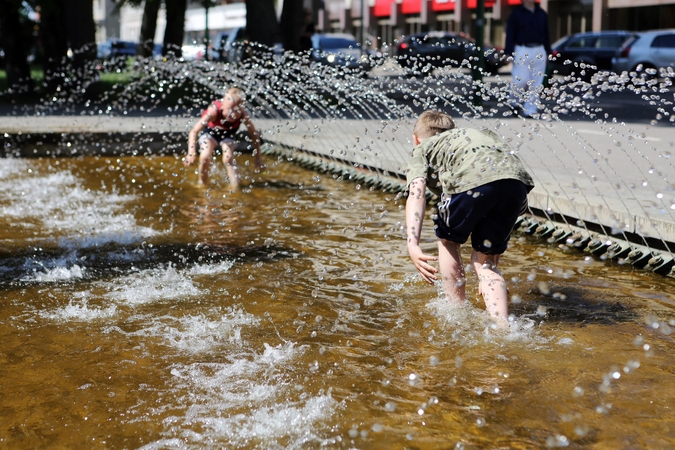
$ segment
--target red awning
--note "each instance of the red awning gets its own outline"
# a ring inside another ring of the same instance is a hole
[[[455,7],[455,0],[432,0],[432,10],[437,12],[446,11],[454,11]],[[467,4],[469,9],[477,9],[477,0],[468,0]],[[495,0],[485,0],[485,7],[493,7],[495,3]],[[519,5],[522,0],[508,0],[510,5],[514,1]]]
[[[391,14],[391,6],[396,0],[376,0],[374,8],[374,15],[377,17],[389,17]]]
[[[421,0],[402,0],[402,8],[401,10],[403,14],[419,14],[421,11]]]
[[[392,4],[396,2],[396,0],[376,0],[374,8],[374,13],[376,17],[390,17]],[[421,11],[421,0],[402,0],[401,9],[403,14],[419,14]],[[449,11],[454,11],[455,7],[455,0],[432,0],[432,10],[436,12]],[[468,0],[468,9],[474,9],[477,7],[477,0]],[[523,0],[507,0],[509,5],[520,5]],[[493,7],[496,0],[485,0],[485,7]]]
[[[432,3],[432,10],[437,12],[444,11],[453,11],[455,8],[455,1],[453,0],[433,0]]]

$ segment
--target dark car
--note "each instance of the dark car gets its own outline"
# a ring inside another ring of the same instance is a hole
[[[367,71],[371,69],[371,64],[368,51],[363,52],[360,45],[353,35],[340,33],[329,33],[327,34],[316,34],[311,37],[312,44],[311,59],[316,63],[332,66],[337,66],[349,69],[355,69],[361,71]]]
[[[569,36],[563,37],[552,45],[553,54],[549,66],[549,71],[554,74],[565,75],[574,75],[584,79],[589,79],[598,71],[612,71],[612,59],[618,50],[625,42],[633,37],[635,33],[621,30],[579,33]]]
[[[120,57],[125,57],[134,56],[137,54],[138,42],[126,41],[115,39],[110,39],[105,42],[98,44],[97,49],[97,57],[103,59],[110,59]]]
[[[474,40],[468,36],[449,32],[429,32],[415,34],[404,37],[396,48],[396,58],[401,66],[425,72],[434,68],[447,67],[470,67],[474,65],[477,54],[477,48]],[[486,45],[484,49],[485,64],[484,69],[486,73],[495,73],[507,63],[502,52],[492,46]]]
[[[220,32],[217,36],[213,43],[211,54],[213,60],[226,62],[227,60],[225,49],[228,38],[231,32]]]
[[[231,63],[240,63],[253,58],[253,59],[271,61],[276,56],[283,54],[283,47],[279,42],[270,48],[256,42],[250,41],[246,33],[245,27],[230,30],[224,41],[219,43],[218,58],[219,60]]]

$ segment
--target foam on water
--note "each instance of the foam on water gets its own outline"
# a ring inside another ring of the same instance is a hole
[[[117,311],[117,306],[113,305],[106,308],[98,307],[94,307],[88,304],[86,297],[79,300],[71,300],[67,306],[50,311],[39,311],[38,315],[45,319],[61,321],[81,321],[88,322],[101,319],[107,319],[113,317]]]
[[[210,310],[207,315],[188,316],[177,318],[169,316],[153,317],[139,330],[126,334],[130,336],[149,336],[160,337],[170,346],[182,352],[193,353],[200,353],[215,349],[220,350],[238,350],[243,344],[241,333],[242,327],[259,325],[259,321],[256,317],[238,308],[227,308],[225,312],[218,310]],[[217,316],[215,319],[209,316]]]
[[[176,385],[176,392],[189,392],[190,401],[182,403],[189,405],[184,415],[168,417],[164,422],[169,429],[164,433],[170,436],[182,435],[185,439],[184,448],[199,448],[207,443],[216,447],[226,445],[233,448],[245,445],[261,446],[265,448],[303,448],[310,443],[317,445],[325,439],[316,434],[316,423],[330,418],[341,405],[324,391],[314,395],[304,392],[298,395],[298,387],[288,379],[288,368],[305,349],[289,343],[274,346],[266,344],[262,354],[250,351],[235,355],[227,355],[228,362],[216,363],[196,363],[185,365],[176,365],[171,369]],[[161,448],[170,442],[163,440],[148,445],[142,448]],[[171,405],[166,405],[167,410],[172,410]]]
[[[224,261],[214,264],[198,264],[193,266],[187,270],[187,273],[191,275],[212,275],[221,273],[229,271],[234,263],[234,259],[229,261]]]
[[[185,273],[171,266],[144,270],[116,279],[109,284],[111,291],[104,295],[107,298],[130,305],[139,305],[159,301],[163,301],[184,298],[198,295],[202,292]]]
[[[202,290],[193,283],[190,276],[209,275],[227,272],[232,267],[233,261],[226,261],[209,266],[205,264],[193,266],[184,270],[178,270],[171,266],[145,270],[123,277],[118,277],[106,282],[96,282],[91,290],[76,292],[72,294],[76,300],[71,300],[68,305],[48,311],[38,312],[39,316],[46,319],[87,321],[112,317],[119,312],[117,304],[104,308],[99,308],[90,306],[87,299],[95,297],[94,290],[104,290],[102,298],[130,306],[200,294]],[[153,320],[152,325],[136,333],[148,336],[157,336],[164,337],[170,345],[184,351],[200,352],[222,343],[235,344],[241,342],[240,327],[246,325],[256,325],[259,321],[253,316],[239,309],[228,308],[225,313],[220,311],[208,313],[219,318],[212,319],[204,315],[177,318],[164,316]],[[22,281],[45,282],[60,282],[82,278],[84,270],[74,263],[70,268],[65,260],[77,259],[71,255],[54,263],[57,267],[38,272],[23,278]],[[39,267],[45,268],[44,259]]]
[[[39,222],[39,228],[44,238],[51,237],[53,232],[75,233],[85,235],[81,242],[77,242],[78,237],[72,237],[76,244],[94,245],[104,242],[115,242],[126,243],[157,234],[157,232],[149,228],[138,226],[132,214],[120,211],[136,197],[85,189],[78,178],[67,170],[43,174],[37,170],[27,169],[10,158],[11,164],[3,164],[1,171],[8,175],[0,178],[0,202],[6,204],[1,208],[4,215],[12,218],[17,222]],[[27,170],[31,173],[28,177],[24,175]],[[22,177],[12,176],[21,173]]]
[[[44,272],[36,272],[31,276],[23,277],[20,281],[37,282],[41,282],[45,283],[66,281],[70,280],[83,278],[84,269],[76,264],[69,267],[56,267],[48,269]]]
[[[26,160],[8,157],[3,159],[0,165],[0,180],[6,180],[11,177],[18,175],[24,174],[28,171],[31,166]]]
[[[527,317],[509,317],[509,328],[501,328],[490,318],[484,310],[477,307],[470,299],[463,304],[459,304],[448,301],[443,294],[435,298],[426,305],[433,315],[437,317],[446,330],[450,331],[452,340],[458,340],[467,346],[474,346],[494,341],[509,342],[514,342],[537,345],[547,342],[547,339],[537,333],[535,321]]]

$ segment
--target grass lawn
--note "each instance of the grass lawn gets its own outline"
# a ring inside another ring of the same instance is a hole
[[[42,67],[37,64],[31,67],[31,75],[35,88],[34,93],[21,95],[6,93],[9,87],[7,78],[7,74],[5,70],[0,70],[0,103],[27,103],[39,101],[39,100],[45,92],[43,84],[45,76]],[[123,87],[138,78],[138,73],[131,70],[118,71],[100,73],[96,92],[109,92]]]
[[[88,85],[86,93],[78,92],[78,97],[89,105],[89,102],[132,106],[159,107],[175,107],[179,105],[187,107],[197,104],[201,105],[213,96],[213,93],[188,78],[171,87],[158,84],[154,78],[144,76],[142,66],[134,65],[134,58],[125,61],[109,62],[98,61],[99,67],[98,79]],[[17,106],[22,105],[39,104],[45,101],[45,97],[50,95],[45,88],[45,73],[40,65],[31,66],[31,74],[35,88],[33,92],[20,94],[7,92],[8,86],[6,71],[0,69],[0,104]]]

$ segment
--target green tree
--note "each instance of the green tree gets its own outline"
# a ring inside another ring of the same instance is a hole
[[[66,28],[65,0],[42,0],[40,3],[41,14],[40,31],[40,41],[42,45],[43,58],[42,56],[46,87],[49,91],[54,91],[64,84],[64,81],[67,77],[67,63],[68,43],[67,26]]]
[[[154,47],[154,37],[156,32],[158,12],[161,4],[161,0],[145,0],[144,9],[140,34],[138,54],[141,56],[148,57],[153,55]]]
[[[269,47],[273,46],[277,40],[279,35],[279,25],[276,15],[274,0],[246,0],[246,9],[247,13],[246,24],[246,34],[251,41],[259,43]]]
[[[0,44],[5,52],[5,68],[7,75],[8,85],[12,90],[20,92],[29,92],[33,90],[33,83],[27,58],[32,40],[30,30],[32,25],[20,12],[22,0],[0,0],[0,35]]]
[[[183,42],[184,34],[184,30],[185,14],[187,6],[187,0],[164,0],[166,8],[166,27],[164,36],[162,54],[165,55],[173,55],[179,58],[182,54],[181,47]]]
[[[281,32],[283,40],[284,49],[296,52],[300,51],[300,37],[304,26],[303,7],[303,0],[284,0],[280,24]]]

